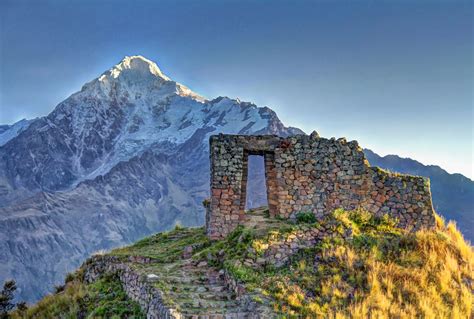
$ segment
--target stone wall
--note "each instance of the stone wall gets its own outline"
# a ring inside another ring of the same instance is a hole
[[[344,139],[330,139],[320,138],[315,132],[310,135],[298,135],[287,138],[267,135],[256,136],[238,135],[215,135],[210,137],[211,197],[206,219],[208,236],[213,239],[223,238],[246,219],[245,208],[248,155],[262,155],[265,159],[265,166],[267,193],[270,215],[293,219],[298,212],[311,212],[320,218],[341,207],[347,210],[363,208],[377,215],[386,214],[398,218],[400,226],[410,229],[434,226],[434,219],[429,182],[426,178],[391,173],[370,166],[356,140],[348,142]]]
[[[267,318],[272,318],[273,316],[271,309],[255,301],[252,294],[245,289],[244,285],[236,280],[226,270],[213,271],[219,278],[214,278],[212,284],[216,287],[215,279],[221,281],[225,288],[235,294],[235,300],[229,300],[229,309],[225,308],[225,304],[216,304],[220,313],[197,314],[185,312],[183,313],[177,309],[169,306],[169,303],[164,302],[161,291],[154,287],[152,284],[158,277],[153,277],[142,275],[132,269],[128,264],[147,263],[153,262],[148,258],[130,256],[127,262],[114,256],[103,255],[96,255],[86,261],[81,267],[84,271],[84,280],[89,283],[97,280],[106,274],[117,274],[124,290],[129,298],[139,303],[140,307],[146,315],[148,319],[180,319],[184,318],[205,319],[229,319],[246,318],[250,319]],[[235,302],[239,303],[239,312],[235,312]],[[196,289],[200,285],[196,282]],[[207,266],[196,266],[198,267],[208,267]],[[186,250],[182,253],[187,254]]]
[[[146,314],[148,319],[179,319],[183,317],[178,311],[165,305],[159,291],[148,283],[147,280],[134,271],[126,264],[121,262],[118,258],[111,256],[94,256],[87,261],[83,266],[84,270],[84,278],[86,282],[93,282],[106,273],[117,274],[128,297],[139,303],[140,307]],[[140,261],[136,260],[129,260],[135,262],[147,262],[147,260]]]

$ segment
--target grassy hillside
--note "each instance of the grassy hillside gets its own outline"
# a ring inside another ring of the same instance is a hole
[[[108,275],[91,284],[85,284],[82,279],[82,274],[80,270],[76,273],[68,276],[66,284],[62,287],[57,288],[58,292],[52,295],[48,295],[35,305],[23,311],[16,311],[10,316],[13,318],[36,318],[40,319],[49,318],[68,318],[72,319],[79,318],[134,318],[138,319],[146,317],[137,303],[129,300],[122,288],[120,281],[114,276]]]
[[[473,250],[452,222],[447,224],[437,215],[436,229],[409,233],[395,226],[395,222],[386,216],[377,218],[364,211],[345,211],[339,210],[325,220],[318,223],[306,216],[294,223],[284,220],[265,218],[265,222],[250,223],[237,229],[223,241],[209,241],[205,235],[203,228],[178,228],[170,232],[155,235],[138,242],[134,245],[115,250],[109,253],[126,261],[131,256],[149,257],[153,262],[146,265],[134,265],[136,269],[144,274],[157,274],[160,279],[155,284],[163,293],[165,300],[184,313],[206,309],[227,307],[230,299],[219,301],[212,299],[223,294],[222,290],[214,295],[210,289],[204,289],[207,304],[199,301],[203,297],[199,286],[206,287],[205,281],[201,281],[205,271],[224,269],[246,289],[246,293],[253,300],[272,310],[275,317],[288,318],[304,317],[353,318],[470,318],[473,312],[473,281],[474,259]],[[110,276],[92,285],[85,285],[75,278],[67,284],[65,291],[45,298],[37,305],[28,310],[26,317],[43,317],[36,314],[71,314],[83,311],[93,317],[130,316],[142,317],[137,307],[126,300],[121,289]],[[284,240],[299,231],[310,229],[314,227],[331,229],[338,235],[298,252],[282,268],[269,265],[258,267],[246,261],[259,259],[273,242]],[[191,244],[193,248],[190,257],[183,262],[183,252]]]
[[[453,223],[446,224],[438,215],[436,230],[426,230],[410,233],[395,227],[394,221],[387,218],[376,218],[363,211],[346,212],[337,210],[333,216],[336,223],[331,226],[339,229],[341,234],[349,229],[353,232],[350,239],[339,237],[323,241],[314,247],[302,251],[293,257],[288,266],[279,268],[270,268],[257,271],[241,264],[241,260],[247,258],[249,247],[254,247],[258,254],[258,247],[264,247],[283,233],[273,233],[258,237],[251,229],[239,229],[226,240],[207,249],[203,254],[225,247],[230,247],[218,267],[228,268],[234,276],[244,282],[249,290],[257,290],[270,299],[275,312],[292,317],[298,315],[343,318],[349,317],[356,318],[415,318],[469,318],[472,314],[474,257],[472,248],[464,239]]]

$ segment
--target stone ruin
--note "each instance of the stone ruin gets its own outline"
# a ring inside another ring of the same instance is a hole
[[[392,173],[370,166],[356,140],[348,143],[344,138],[336,139],[320,138],[315,131],[310,135],[297,135],[285,138],[272,135],[215,135],[210,137],[211,196],[206,215],[206,228],[208,236],[212,239],[222,239],[247,219],[245,212],[248,160],[248,155],[260,155],[264,157],[268,206],[270,217],[293,218],[300,212],[312,212],[318,219],[340,208],[350,210],[361,208],[378,215],[388,214],[398,219],[400,226],[412,230],[433,226],[435,222],[428,178]]]

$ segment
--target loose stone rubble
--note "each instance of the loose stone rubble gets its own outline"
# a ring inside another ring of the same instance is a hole
[[[398,219],[400,226],[412,230],[434,226],[434,217],[429,182],[426,178],[392,173],[370,166],[356,140],[348,142],[344,139],[324,139],[314,132],[310,135],[298,135],[286,138],[269,135],[250,136],[246,135],[215,135],[210,137],[211,197],[206,216],[206,227],[208,236],[212,239],[223,239],[246,219],[245,211],[248,155],[260,155],[264,157],[268,204],[271,217],[294,218],[298,212],[313,212],[319,219],[339,208],[350,210],[362,208],[377,215],[388,214]]]

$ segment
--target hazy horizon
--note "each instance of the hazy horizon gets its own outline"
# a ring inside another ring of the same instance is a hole
[[[344,136],[381,155],[393,154],[414,159],[424,164],[437,165],[451,173],[460,173],[472,179],[473,175],[472,43],[473,6],[469,1],[399,2],[345,1],[312,3],[303,1],[290,6],[284,1],[267,3],[205,1],[200,4],[185,1],[180,3],[139,1],[137,6],[127,2],[31,1],[5,1],[0,4],[0,124],[11,124],[20,119],[47,115],[60,102],[128,55],[142,55],[156,62],[165,74],[209,99],[222,95],[273,108],[285,125],[299,127],[308,133],[316,129],[323,137]]]

